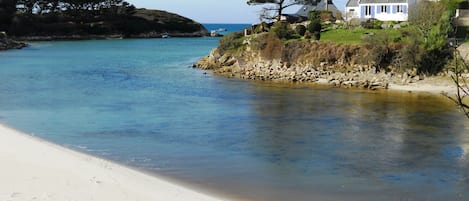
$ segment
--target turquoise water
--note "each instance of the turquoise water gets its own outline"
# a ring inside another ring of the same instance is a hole
[[[319,88],[302,85],[288,85],[221,78],[191,67],[192,63],[215,47],[218,39],[210,38],[172,38],[171,39],[111,40],[60,42],[39,42],[23,50],[0,52],[0,122],[25,132],[78,150],[126,164],[237,200],[301,201],[320,200],[469,200],[469,122],[444,98],[438,95],[380,92]]]

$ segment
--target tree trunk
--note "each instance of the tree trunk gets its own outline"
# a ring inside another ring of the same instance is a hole
[[[283,8],[284,4],[283,6],[285,0],[282,0],[278,2],[278,12],[277,21],[281,21],[281,19],[284,7]]]

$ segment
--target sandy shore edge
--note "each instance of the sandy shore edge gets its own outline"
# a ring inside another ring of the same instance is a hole
[[[444,77],[431,77],[420,81],[408,84],[402,85],[403,84],[390,83],[388,89],[393,91],[412,92],[428,93],[435,94],[443,94],[454,95],[456,94],[458,89],[457,89],[456,85],[450,78]]]
[[[119,201],[213,201],[227,200],[210,196],[181,186],[108,161],[71,150],[25,134],[0,124],[0,162],[1,166],[0,177],[0,200],[7,201],[21,201],[25,200],[46,201],[102,201],[106,200]]]

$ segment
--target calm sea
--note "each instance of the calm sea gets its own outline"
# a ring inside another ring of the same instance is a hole
[[[218,38],[172,38],[168,39],[108,40],[34,43],[26,49],[0,52],[0,122],[28,133],[71,148],[138,168],[214,193],[240,200],[291,201],[327,200],[388,201],[401,200],[469,200],[469,122],[442,95],[433,95],[320,88],[301,85],[287,85],[222,78],[190,67],[197,59],[204,56],[217,45]],[[230,29],[230,24],[216,27]]]

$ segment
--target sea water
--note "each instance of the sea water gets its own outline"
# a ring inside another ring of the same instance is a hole
[[[469,135],[468,120],[448,101],[440,95],[366,91],[311,87],[306,85],[280,84],[223,78],[195,68],[190,66],[217,45],[218,38],[171,38],[166,39],[93,40],[89,41],[38,42],[25,49],[0,52],[0,122],[32,135],[84,152],[115,161],[181,182],[188,185],[237,200],[301,201],[320,200],[469,200]]]

